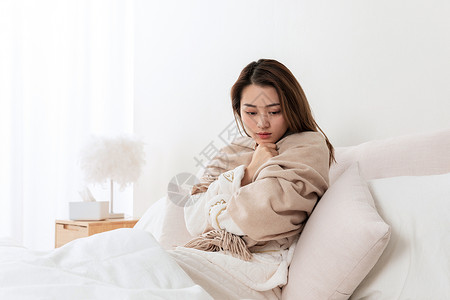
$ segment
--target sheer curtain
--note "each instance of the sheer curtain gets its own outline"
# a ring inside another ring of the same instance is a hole
[[[131,1],[118,1],[48,0],[32,1],[2,0],[0,4],[0,219],[0,236],[9,236],[21,242],[27,247],[38,249],[48,249],[54,246],[54,219],[68,217],[68,201],[79,201],[78,191],[82,183],[82,175],[77,163],[80,149],[91,134],[111,134],[133,132],[133,9]]]

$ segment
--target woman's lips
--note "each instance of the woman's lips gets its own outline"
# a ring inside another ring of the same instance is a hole
[[[271,135],[271,133],[268,133],[264,132],[262,133],[257,133],[258,136],[262,139],[266,139],[270,137]]]

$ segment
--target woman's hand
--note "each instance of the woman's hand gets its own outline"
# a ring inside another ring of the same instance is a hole
[[[272,143],[260,143],[253,154],[252,159],[250,163],[245,170],[245,174],[241,182],[241,187],[251,183],[253,177],[258,168],[268,160],[273,157],[279,154],[277,150],[276,144]]]
[[[272,143],[262,143],[257,146],[257,147],[252,157],[252,159],[248,167],[254,169],[255,171],[263,164],[268,160],[273,157],[279,154],[277,150],[277,148],[276,144]]]

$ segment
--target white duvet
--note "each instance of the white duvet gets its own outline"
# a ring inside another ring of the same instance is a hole
[[[245,261],[223,252],[207,252],[189,248],[179,247],[172,250],[164,250],[155,238],[162,232],[157,224],[162,223],[158,216],[162,211],[150,209],[133,229],[120,229],[73,241],[60,248],[46,252],[38,252],[23,248],[5,240],[0,241],[0,299],[197,299],[281,299],[280,286],[286,284],[288,269],[296,243],[288,248],[285,239],[273,241],[254,251],[252,261]],[[188,207],[191,213],[187,214],[189,227],[198,230],[193,235],[200,233],[205,225],[205,218],[212,217],[220,225],[238,234],[240,230],[222,209],[210,210],[210,207],[221,208],[221,199],[228,199],[240,186],[240,182],[243,175],[243,165],[222,175],[194,205]],[[238,180],[230,181],[223,177],[229,173]],[[206,215],[205,210],[212,213]],[[171,222],[177,221],[172,217]]]
[[[35,251],[21,247],[11,241],[4,239],[0,240],[0,299],[213,299],[203,288],[194,283],[191,279],[156,241],[150,233],[137,229],[118,229],[74,241],[60,248],[47,252]]]

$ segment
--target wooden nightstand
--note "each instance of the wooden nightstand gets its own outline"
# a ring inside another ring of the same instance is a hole
[[[94,234],[116,229],[123,228],[132,228],[137,223],[138,219],[108,219],[101,221],[83,221],[61,220],[56,220],[55,225],[55,249],[69,242],[78,238],[86,237],[90,236]]]

